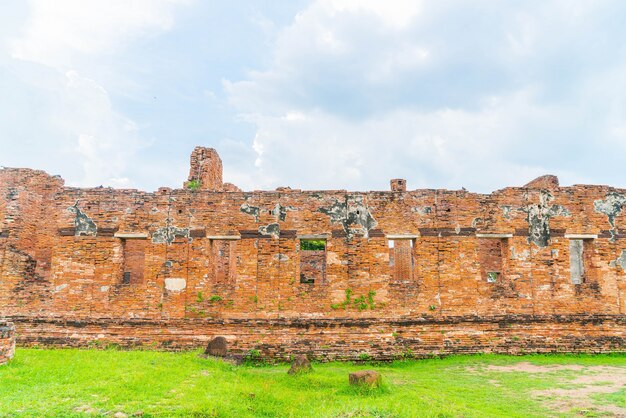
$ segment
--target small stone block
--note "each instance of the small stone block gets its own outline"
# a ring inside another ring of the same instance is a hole
[[[372,388],[378,387],[382,384],[382,379],[381,374],[377,372],[372,370],[362,370],[364,371],[359,371],[349,374],[349,381],[350,385],[355,386],[367,387]]]
[[[311,364],[306,355],[298,355],[291,364],[291,368],[289,369],[288,374],[294,374],[307,373],[313,370]]]
[[[0,365],[4,364],[11,360],[14,356],[15,352],[15,327],[13,323],[6,322],[0,321]]]
[[[204,353],[206,355],[214,356],[219,357],[225,357],[228,351],[227,346],[227,341],[223,336],[219,336],[212,339],[207,346]]]

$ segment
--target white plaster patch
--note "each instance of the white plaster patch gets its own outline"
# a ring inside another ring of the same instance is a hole
[[[56,286],[55,291],[58,292],[64,289],[69,285],[66,284],[60,284],[62,285]]]
[[[341,264],[341,260],[336,252],[328,251],[327,254],[327,264],[335,264],[339,265]]]
[[[169,291],[181,291],[185,289],[186,287],[186,280],[181,278],[166,278],[165,281],[165,289]]]
[[[516,253],[515,248],[516,247],[511,247],[511,259],[513,260],[517,260],[524,261],[528,259],[530,255],[530,253],[528,249],[524,250],[520,253]]]
[[[101,286],[100,291],[102,292],[106,292],[108,291],[110,287],[108,286]]]
[[[272,257],[276,260],[280,262],[284,262],[289,260],[289,257],[283,254],[276,254]]]

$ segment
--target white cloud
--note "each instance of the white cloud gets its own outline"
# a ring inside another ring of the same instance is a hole
[[[397,110],[372,118],[357,120],[346,119],[321,111],[298,113],[298,117],[278,117],[257,114],[254,118],[257,128],[254,147],[257,153],[256,165],[259,171],[255,186],[269,188],[277,187],[282,179],[291,178],[291,187],[308,188],[339,188],[360,189],[365,184],[380,190],[388,187],[388,180],[395,177],[409,178],[413,188],[447,187],[454,188],[471,185],[485,192],[497,184],[521,185],[520,178],[525,181],[545,173],[545,167],[516,163],[505,157],[508,138],[517,131],[525,132],[523,125],[517,118],[521,113],[527,118],[526,122],[540,120],[550,115],[550,109],[537,109],[532,106],[532,93],[522,92],[495,102],[497,106],[489,106],[477,112],[446,109],[430,112],[410,110]]]
[[[129,180],[118,176],[123,172],[137,151],[148,145],[147,141],[140,139],[137,126],[133,121],[121,115],[113,109],[108,93],[94,81],[80,76],[74,71],[66,73],[66,82],[61,91],[64,96],[62,107],[54,112],[54,122],[71,135],[78,138],[77,145],[75,149],[83,166],[84,177],[77,185],[90,186],[101,184],[122,185],[129,186]]]
[[[89,59],[100,54],[107,54],[113,52],[134,39],[170,29],[173,24],[173,12],[176,5],[189,3],[189,0],[109,0],[105,1],[91,0],[30,0],[31,13],[21,35],[11,42],[11,53],[14,58],[36,62],[62,69],[69,69],[76,65],[76,59]]]
[[[54,172],[61,172],[70,184],[132,186],[133,181],[172,181],[179,175],[184,178],[191,142],[217,147],[225,159],[225,177],[246,189],[284,185],[311,188],[387,189],[390,177],[407,177],[410,187],[462,187],[482,191],[525,182],[547,171],[561,176],[562,183],[584,182],[613,183],[623,181],[618,173],[608,178],[608,168],[623,165],[626,106],[626,50],[622,45],[626,7],[615,1],[530,0],[526,2],[373,0],[314,0],[286,23],[297,7],[244,1],[234,5],[195,1],[197,7],[183,14],[180,7],[194,0],[33,0],[20,6],[17,20],[0,14],[0,130],[3,134],[0,163],[46,168],[55,160]],[[66,175],[75,164],[82,169]]]
[[[116,109],[104,83],[84,74],[91,68],[103,65],[115,67],[133,42],[169,30],[174,24],[174,8],[191,2],[187,0],[109,0],[105,1],[87,0],[31,0],[28,18],[19,34],[14,34],[4,51],[0,51],[0,60],[6,62],[8,67],[14,68],[12,75],[28,88],[16,94],[28,94],[29,100],[40,103],[32,109],[37,114],[33,116],[43,124],[37,142],[28,146],[44,149],[49,138],[65,138],[59,145],[62,153],[55,158],[69,158],[73,165],[82,166],[82,173],[71,175],[67,180],[70,185],[87,186],[108,185],[120,187],[133,185],[126,175],[129,164],[139,150],[149,145],[150,141],[141,137],[140,130],[136,123]],[[4,119],[2,124],[17,123]],[[21,153],[19,147],[14,153]]]
[[[333,17],[342,13],[350,13],[354,14],[359,13],[372,14],[376,16],[387,25],[397,28],[403,28],[407,26],[418,13],[421,7],[421,1],[415,0],[389,0],[385,1],[375,0],[324,0],[317,3]]]
[[[243,80],[222,83],[232,106],[257,128],[253,146],[257,156],[253,187],[275,187],[289,179],[291,187],[318,188],[386,188],[389,177],[407,177],[410,187],[463,187],[483,193],[509,185],[521,185],[537,176],[548,173],[560,175],[564,184],[591,181],[604,175],[579,162],[585,159],[599,159],[602,152],[623,138],[624,97],[623,92],[626,58],[622,52],[607,56],[597,47],[618,48],[623,29],[609,24],[614,18],[610,2],[596,4],[555,1],[502,6],[486,1],[460,4],[456,2],[392,2],[337,0],[318,0],[299,13],[293,23],[278,35],[272,62],[266,69],[253,71]]]

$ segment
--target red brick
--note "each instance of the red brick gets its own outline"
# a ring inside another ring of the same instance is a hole
[[[62,179],[32,169],[0,169],[0,315],[17,324],[19,343],[82,346],[97,340],[131,346],[152,344],[173,349],[203,346],[214,336],[225,336],[233,350],[259,349],[266,355],[286,358],[289,354],[310,353],[317,358],[357,358],[362,352],[381,358],[414,355],[477,352],[624,351],[626,324],[626,242],[618,230],[625,223],[626,190],[602,186],[558,187],[558,182],[531,182],[525,187],[510,187],[487,194],[441,190],[388,191],[367,192],[282,190],[246,192],[222,184],[221,161],[213,149],[195,148],[188,180],[200,180],[199,189],[160,189],[154,193],[106,188],[84,189],[65,187]],[[587,234],[584,248],[585,282],[577,286],[570,281],[569,234]],[[326,236],[325,269],[319,257],[308,264],[299,248],[299,236]],[[313,284],[300,283],[301,268],[311,268],[324,277]],[[394,266],[390,266],[390,250],[386,235],[413,238],[396,241]],[[500,270],[499,280],[489,284],[485,273]],[[130,284],[124,284],[124,272],[131,272]]]

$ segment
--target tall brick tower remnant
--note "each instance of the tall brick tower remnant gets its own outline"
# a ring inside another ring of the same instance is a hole
[[[184,183],[184,187],[202,190],[219,191],[223,191],[223,180],[222,176],[223,171],[222,162],[216,150],[212,148],[200,147],[195,147],[190,158],[190,168],[188,181]]]

